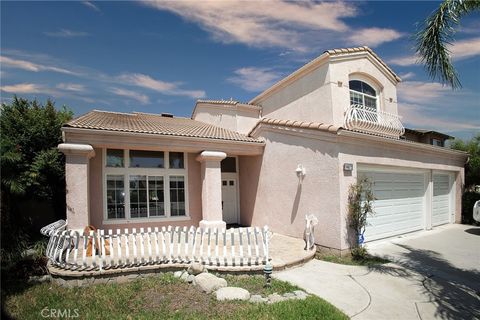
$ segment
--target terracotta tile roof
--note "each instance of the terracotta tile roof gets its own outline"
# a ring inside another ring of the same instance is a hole
[[[329,132],[336,133],[340,128],[330,124],[315,122],[300,121],[288,120],[275,119],[267,118],[263,118],[258,121],[256,125],[250,132],[250,134],[255,130],[262,124],[287,127],[303,129],[311,129]]]
[[[90,129],[152,134],[203,138],[225,140],[261,143],[262,141],[256,139],[236,132],[198,121],[187,118],[177,117],[163,117],[157,114],[137,113],[122,113],[94,110],[67,123],[64,127],[68,127]]]
[[[373,56],[394,76],[397,81],[401,81],[400,77],[376,54],[373,50],[366,46],[365,46],[360,47],[347,48],[331,49],[324,52],[330,55],[336,55],[353,53],[360,52],[368,52]]]

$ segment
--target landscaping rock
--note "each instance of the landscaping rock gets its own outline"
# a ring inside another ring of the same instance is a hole
[[[44,275],[42,276],[30,276],[28,280],[29,283],[37,283],[50,282],[51,280],[51,276],[49,275]]]
[[[268,297],[268,302],[269,304],[284,301],[288,299],[280,295],[276,293],[272,294],[271,293]]]
[[[248,300],[252,303],[264,303],[268,301],[268,299],[266,298],[264,298],[260,295],[251,295],[250,300]]]
[[[180,278],[182,276],[183,272],[184,271],[178,271],[174,272],[174,277],[176,278]]]
[[[309,295],[305,292],[300,290],[297,290],[293,292],[295,295],[297,300],[298,299],[303,300],[307,298],[308,296]]]
[[[227,283],[225,279],[217,277],[212,274],[208,273],[201,273],[196,276],[195,277],[195,282],[204,292],[209,293],[210,293],[216,290],[227,286]]]
[[[288,299],[296,298],[296,297],[295,293],[289,292],[291,293],[287,293],[283,294],[283,298],[284,297]]]
[[[195,276],[193,275],[188,275],[187,279],[186,277],[186,282],[189,283],[193,283],[194,285],[195,280]]]
[[[188,272],[184,271],[181,275],[180,278],[181,280],[186,281],[189,275]]]
[[[218,289],[216,292],[216,298],[218,301],[231,300],[241,300],[245,301],[250,299],[250,293],[245,289],[237,287],[225,287]]]
[[[196,276],[197,275],[203,272],[205,269],[203,265],[199,263],[193,262],[195,263],[190,264],[190,265],[187,270],[188,273]]]

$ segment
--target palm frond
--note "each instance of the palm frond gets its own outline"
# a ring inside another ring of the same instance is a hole
[[[458,24],[461,17],[473,11],[480,9],[480,0],[444,0],[436,11],[433,12],[426,20],[421,30],[417,32],[415,36],[416,44],[416,52],[420,57],[421,62],[424,63],[426,69],[432,79],[439,78],[442,83],[450,86],[454,89],[460,88],[461,84],[459,79],[458,74],[453,65],[450,52],[448,48],[454,40],[455,28]]]

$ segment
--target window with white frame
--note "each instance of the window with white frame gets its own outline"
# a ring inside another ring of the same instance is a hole
[[[377,95],[375,89],[366,83],[362,81],[358,80],[349,80],[350,98],[350,105],[357,105],[376,110],[377,108]]]
[[[166,217],[179,217],[188,215],[187,209],[186,178],[185,154],[181,152],[134,150],[105,149],[105,157],[104,179],[106,219],[110,220],[159,218]]]

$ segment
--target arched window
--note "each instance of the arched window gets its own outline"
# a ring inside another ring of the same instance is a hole
[[[377,95],[375,89],[366,83],[358,80],[349,80],[350,98],[350,105],[358,105],[362,106],[376,110],[377,108]]]

